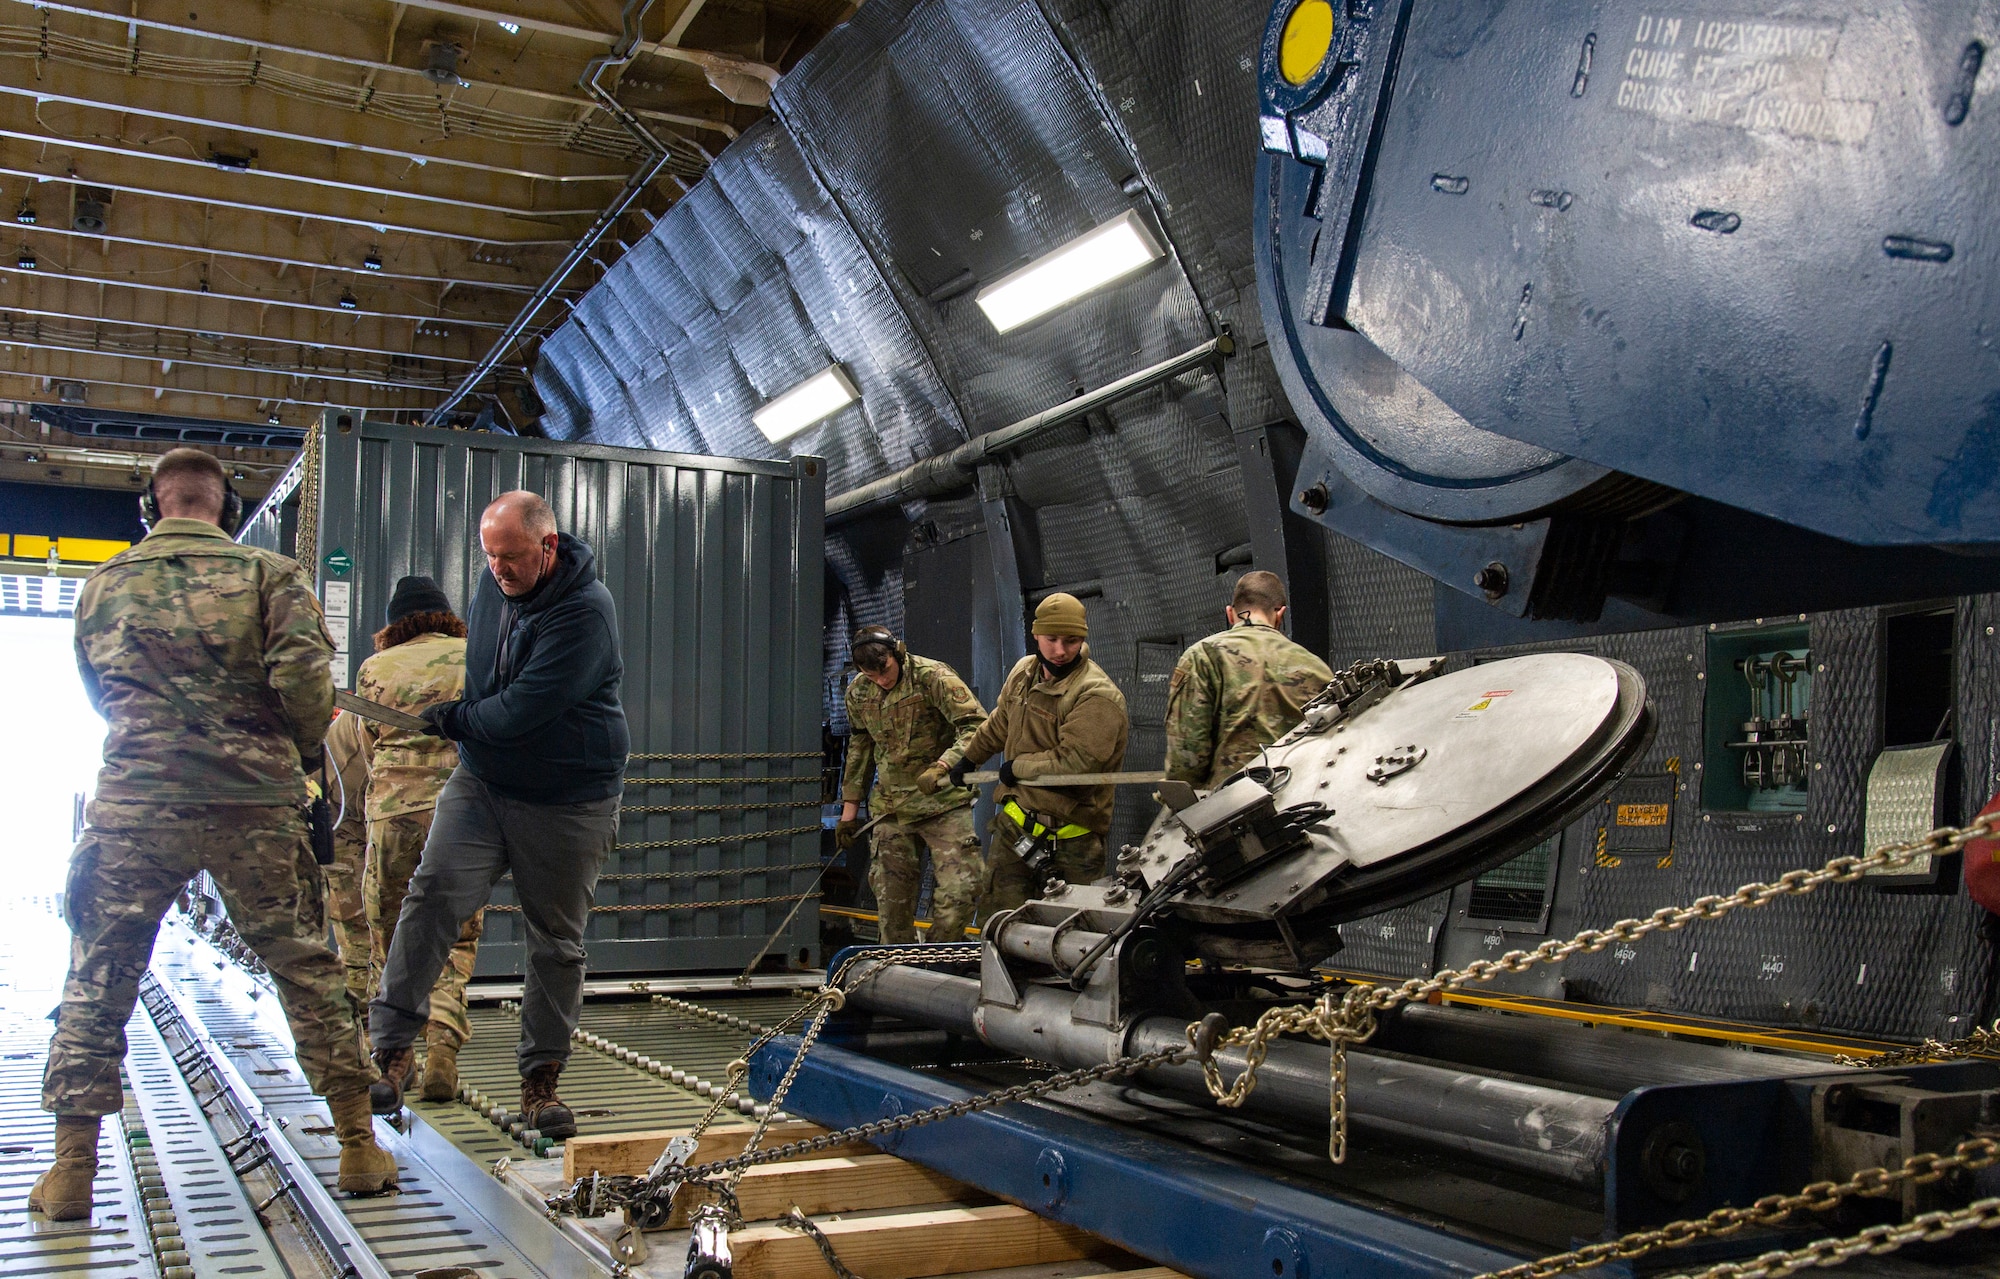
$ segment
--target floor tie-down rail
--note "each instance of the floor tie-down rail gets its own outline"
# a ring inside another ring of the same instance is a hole
[[[406,1114],[406,1132],[377,1120],[377,1137],[399,1164],[400,1194],[353,1198],[332,1191],[339,1155],[327,1106],[306,1085],[291,1052],[281,1013],[267,988],[181,927],[164,929],[147,982],[145,1006],[221,1139],[222,1149],[238,1168],[275,1165],[283,1200],[303,1227],[326,1274],[381,1279],[424,1271],[472,1270],[486,1279],[602,1279],[610,1270],[589,1257],[520,1197],[413,1115]]]

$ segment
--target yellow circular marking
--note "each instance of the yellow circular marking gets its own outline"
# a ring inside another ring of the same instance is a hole
[[[1284,78],[1293,85],[1303,85],[1318,71],[1331,49],[1334,31],[1334,12],[1327,0],[1302,0],[1287,18],[1281,34],[1280,71]]]

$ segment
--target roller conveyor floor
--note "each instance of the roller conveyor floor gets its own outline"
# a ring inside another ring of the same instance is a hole
[[[282,1013],[262,980],[176,921],[164,928],[128,1032],[127,1106],[105,1122],[93,1219],[51,1224],[25,1211],[27,1188],[52,1156],[53,1121],[38,1106],[51,1009],[58,997],[67,936],[49,901],[0,906],[0,1267],[10,1276],[82,1275],[97,1279],[260,1279],[385,1279],[422,1273],[516,1279],[586,1276],[680,1276],[686,1232],[659,1232],[647,1265],[619,1266],[608,1250],[619,1220],[551,1220],[539,1200],[563,1184],[563,1146],[523,1142],[488,1112],[519,1100],[513,1052],[519,1019],[505,1002],[475,1005],[460,1101],[411,1104],[399,1128],[378,1120],[377,1137],[399,1160],[400,1194],[357,1200],[331,1191],[338,1156],[327,1111],[297,1071]],[[757,1032],[800,1006],[795,993],[721,991],[654,996],[623,990],[588,1002],[563,1090],[586,1134],[605,1136],[690,1126],[709,1107],[702,1085],[721,1078]],[[899,1231],[955,1231],[986,1241],[950,1270],[962,1279],[1073,1279],[1115,1272],[1141,1279],[1179,1279],[1099,1241],[957,1186],[885,1209],[858,1192],[851,1206],[837,1194],[825,1220],[860,1232],[841,1245],[874,1262],[871,1275],[939,1274],[937,1258],[895,1242]],[[794,1255],[803,1238],[751,1220],[742,1233],[747,1275],[826,1273],[816,1255]],[[1049,1251],[1039,1261],[991,1268],[1025,1240]]]

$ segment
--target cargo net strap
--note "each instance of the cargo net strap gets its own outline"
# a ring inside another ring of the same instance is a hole
[[[625,786],[664,785],[712,785],[717,786],[819,784],[823,781],[821,773],[806,774],[784,774],[765,776],[701,776],[667,777],[629,776],[624,779]]]
[[[715,813],[780,809],[816,809],[824,806],[816,798],[809,800],[771,800],[755,802],[701,805],[648,805],[620,806],[620,816],[687,813]]]
[[[824,758],[824,749],[806,751],[707,753],[633,753],[627,756],[629,761],[680,762],[703,762],[744,760],[815,759]]]
[[[597,905],[591,906],[591,914],[639,913],[712,910],[798,902],[818,898],[818,893],[778,895],[707,901],[699,901]],[[496,905],[485,906],[486,913],[519,914],[522,908],[517,905]]]
[[[679,871],[601,874],[597,878],[598,883],[626,881],[638,882],[707,879],[758,874],[788,874],[825,868],[823,863],[815,861],[773,866],[747,866]],[[501,882],[511,884],[511,876],[503,876]]]
[[[620,842],[613,846],[615,851],[706,847],[710,845],[782,838],[820,832],[823,828],[819,823],[781,829],[643,842]]]

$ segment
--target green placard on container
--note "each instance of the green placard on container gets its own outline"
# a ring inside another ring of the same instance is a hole
[[[344,547],[337,547],[325,556],[323,562],[325,568],[333,576],[345,578],[353,568],[353,560]]]

